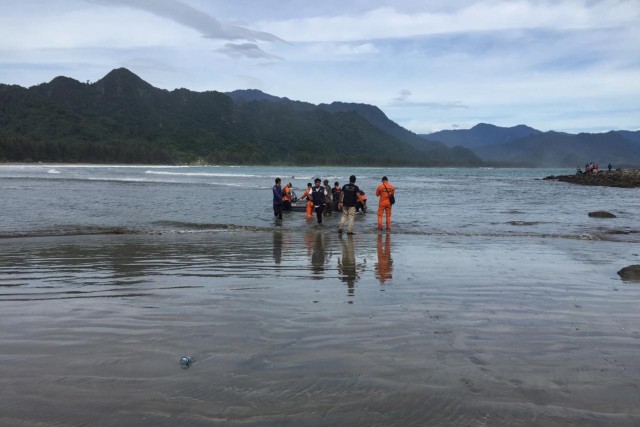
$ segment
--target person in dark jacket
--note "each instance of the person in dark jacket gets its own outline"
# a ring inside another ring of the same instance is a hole
[[[272,189],[273,193],[273,205],[274,215],[278,220],[282,220],[283,216],[282,215],[283,199],[284,193],[281,187],[281,181],[280,177],[275,179],[275,184]]]
[[[340,197],[340,201],[338,205],[338,210],[343,209],[338,231],[341,235],[345,223],[348,218],[348,230],[347,234],[353,234],[353,225],[355,217],[356,204],[360,199],[360,190],[356,184],[355,186],[356,178],[353,174],[350,177],[349,184],[343,185]]]
[[[318,224],[322,224],[322,214],[325,206],[325,202],[327,193],[326,189],[321,185],[321,179],[317,177],[314,181],[314,185],[311,189],[311,200],[313,201],[314,209],[316,213]]]

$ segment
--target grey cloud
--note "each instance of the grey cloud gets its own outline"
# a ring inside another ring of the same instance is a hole
[[[246,57],[256,59],[263,59],[282,60],[282,58],[275,55],[268,54],[261,49],[254,43],[227,43],[222,47],[214,51],[233,57]]]
[[[411,91],[407,89],[404,89],[399,92],[399,96],[398,97],[393,99],[393,101],[399,103],[403,103],[407,101],[408,99],[412,94],[412,92]]]
[[[178,0],[86,0],[87,2],[109,6],[122,6],[146,11],[160,17],[171,20],[180,24],[198,31],[205,38],[221,40],[244,40],[252,42],[260,41],[273,42],[282,40],[271,33],[250,30],[240,26],[221,23],[218,19],[200,10],[194,8]],[[271,55],[263,52],[257,45],[253,44],[254,48],[245,50],[249,57],[271,57]],[[235,50],[240,53],[243,50]],[[262,51],[262,55],[257,54]]]

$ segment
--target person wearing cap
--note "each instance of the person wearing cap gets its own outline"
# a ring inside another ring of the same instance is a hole
[[[321,178],[315,178],[314,185],[311,189],[311,199],[313,203],[313,207],[316,213],[318,224],[322,224],[322,214],[325,206],[325,202],[327,193],[326,189],[321,185]]]
[[[382,182],[376,190],[376,196],[379,197],[378,218],[378,229],[383,230],[383,214],[386,218],[386,227],[388,231],[391,230],[391,222],[392,206],[395,202],[395,189],[393,185],[389,183],[387,176],[382,176]]]
[[[359,194],[360,190],[356,184],[355,186],[356,178],[354,175],[350,175],[349,183],[343,186],[340,195],[340,200],[338,206],[338,210],[343,209],[338,231],[341,235],[343,231],[344,225],[348,218],[348,227],[347,234],[353,234],[353,226],[355,217],[356,203],[361,199]]]

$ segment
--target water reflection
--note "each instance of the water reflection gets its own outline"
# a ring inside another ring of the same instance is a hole
[[[312,237],[311,260],[312,270],[315,278],[321,279],[324,273],[325,263],[327,259],[327,254],[324,234],[320,232],[316,232],[314,236],[311,232]]]
[[[354,243],[354,239],[352,235],[347,235],[346,240],[341,236],[339,240],[341,251],[341,257],[338,261],[338,267],[339,277],[341,281],[345,282],[348,288],[348,293],[351,297],[355,292],[355,284],[359,279],[358,270],[355,256]]]
[[[384,246],[383,243],[383,238],[381,234],[378,235],[377,240],[377,262],[374,269],[376,278],[383,284],[388,280],[392,279],[393,263],[391,256],[391,235],[387,233],[384,240]]]
[[[280,265],[282,261],[283,236],[282,231],[274,231],[273,236],[273,255],[274,261],[276,265]]]

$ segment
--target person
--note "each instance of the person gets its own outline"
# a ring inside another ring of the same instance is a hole
[[[325,204],[323,212],[324,217],[332,214],[332,189],[329,185],[329,180],[325,179],[323,182],[326,193],[325,200]]]
[[[338,206],[338,210],[343,209],[338,231],[341,235],[343,231],[344,225],[348,218],[348,230],[347,234],[352,235],[353,234],[353,227],[355,215],[355,206],[359,199],[359,193],[360,189],[355,184],[357,176],[351,175],[349,179],[349,183],[343,186],[340,195],[340,200]]]
[[[376,190],[376,196],[379,197],[378,218],[378,229],[382,231],[383,217],[383,213],[386,217],[386,227],[389,232],[391,229],[392,198],[394,198],[395,190],[394,186],[389,183],[387,176],[382,176],[382,182]]]
[[[316,213],[317,219],[318,224],[322,224],[322,214],[324,209],[327,192],[325,188],[321,184],[321,178],[315,178],[314,185],[311,189],[311,199],[313,203],[313,207]]]
[[[612,166],[610,162],[608,165],[608,171],[611,172],[612,168]]]
[[[292,185],[290,182],[284,187],[283,204],[283,210],[286,211],[291,211],[292,207],[291,203],[292,201]]]
[[[338,212],[338,206],[340,199],[341,190],[338,181],[336,181],[332,190],[333,208],[334,211]]]
[[[307,187],[307,188],[299,200],[307,200],[306,207],[306,218],[308,219],[312,217],[313,207],[314,206],[310,196],[311,192],[312,184],[308,182]]]
[[[366,213],[367,209],[367,207],[366,203],[367,199],[366,194],[361,189],[359,192],[360,197],[358,202],[356,204],[356,212],[363,211],[361,212]]]
[[[281,181],[280,177],[275,179],[275,184],[272,189],[273,193],[273,205],[274,215],[278,220],[282,220],[282,215],[283,197],[284,193],[281,187]]]

